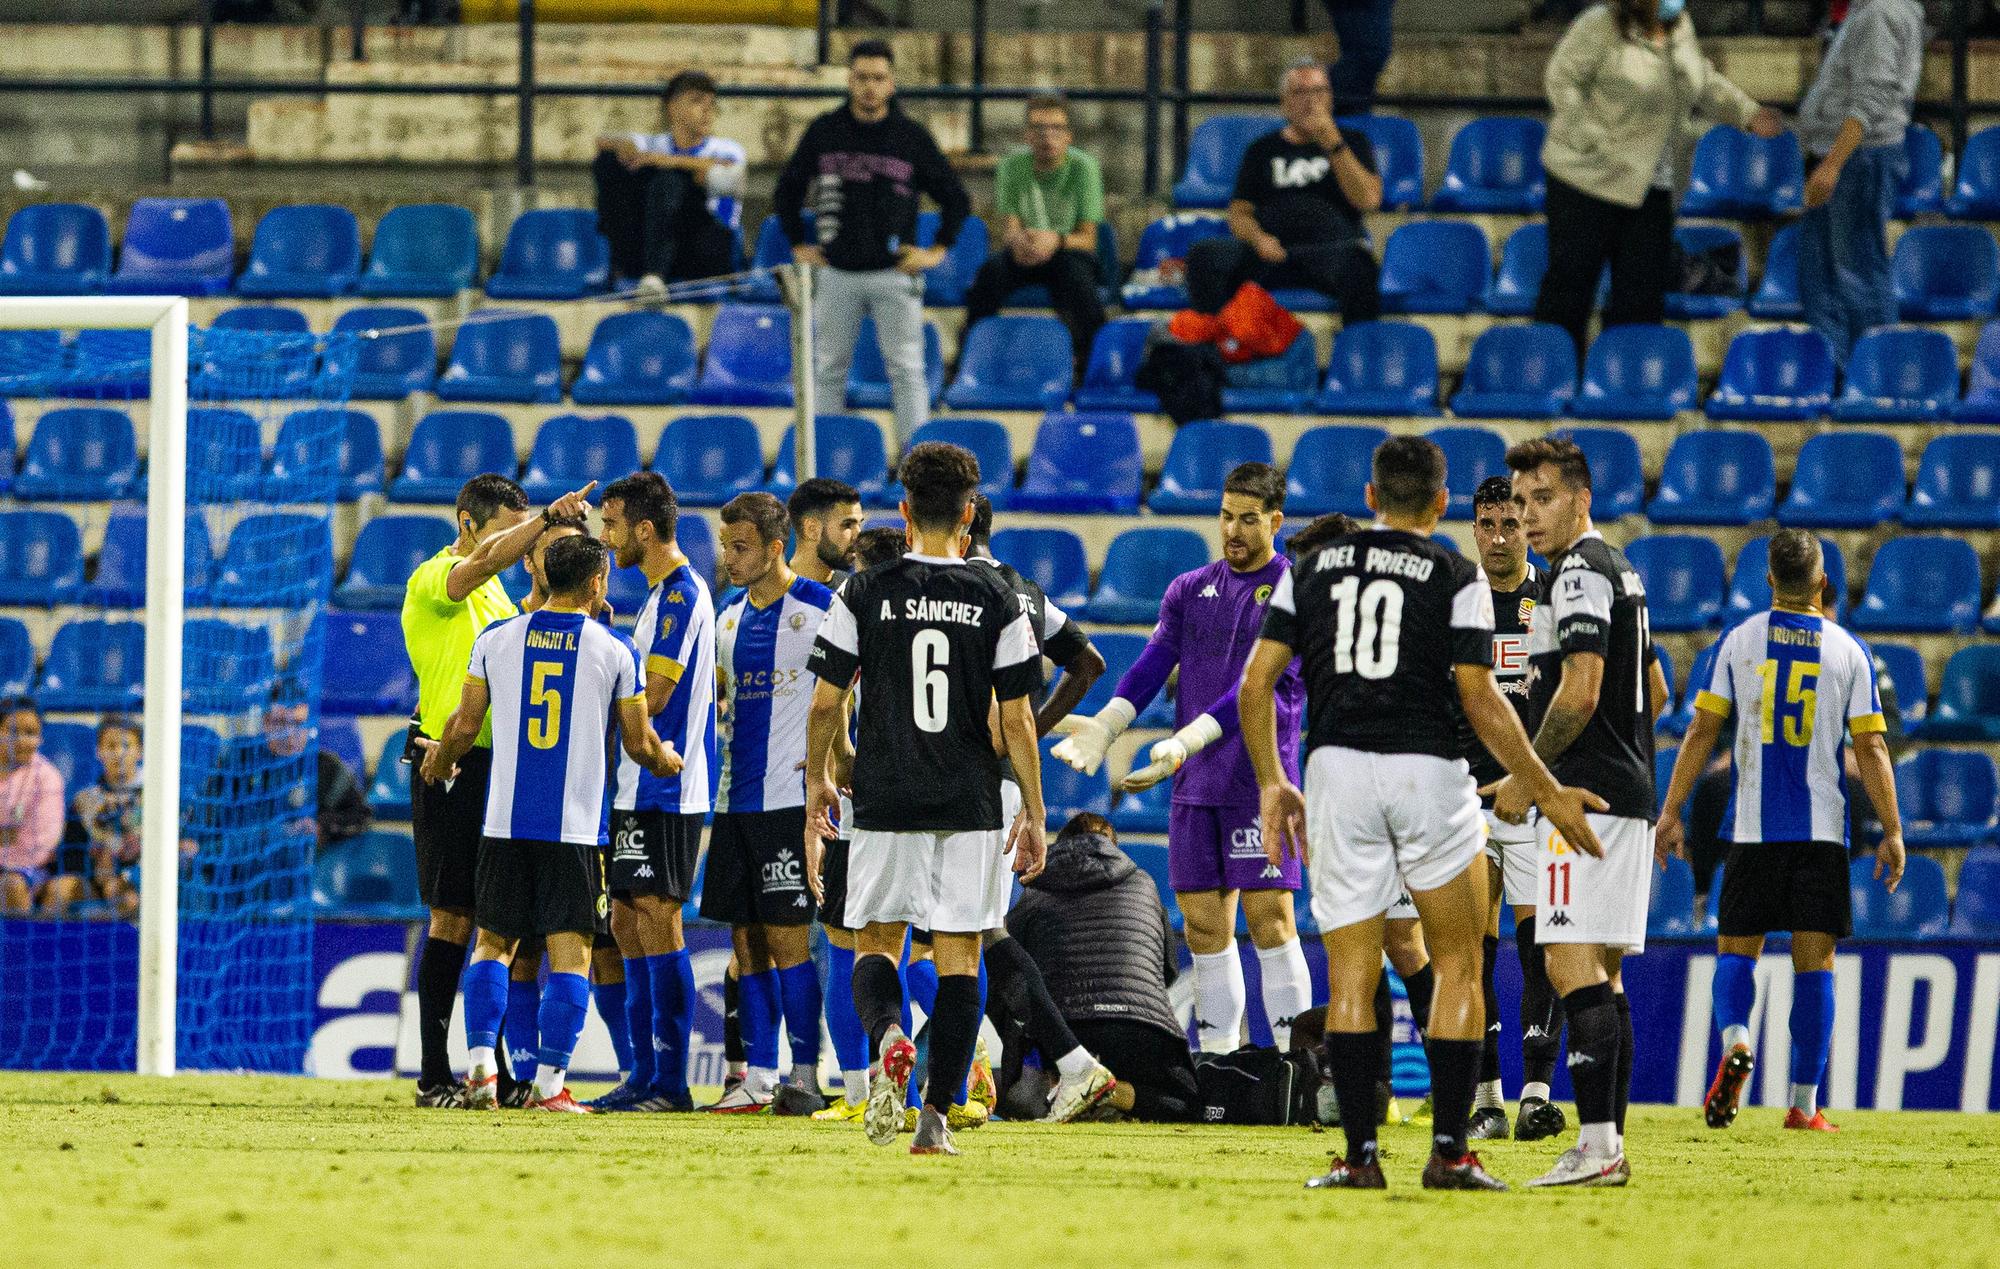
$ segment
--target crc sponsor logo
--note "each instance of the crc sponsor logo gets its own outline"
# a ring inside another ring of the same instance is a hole
[[[1230,856],[1237,859],[1262,858],[1265,852],[1262,844],[1260,827],[1248,826],[1233,830],[1231,835]]]
[[[613,836],[613,858],[617,860],[643,860],[646,856],[646,848],[643,827],[637,823],[628,821],[620,826]]]
[[[803,863],[795,852],[787,847],[777,852],[776,856],[763,864],[761,869],[763,890],[768,893],[782,891],[803,891]]]

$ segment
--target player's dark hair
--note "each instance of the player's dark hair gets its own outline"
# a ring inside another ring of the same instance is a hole
[[[577,516],[561,516],[552,518],[547,521],[545,531],[557,529],[572,529],[584,532],[588,532],[588,518],[578,514]]]
[[[979,485],[981,472],[977,458],[966,448],[944,442],[925,442],[916,445],[904,459],[900,472],[900,479],[915,527],[934,531],[958,525],[970,498]]]
[[[990,542],[993,524],[993,509],[989,498],[981,493],[975,493],[972,498],[973,518],[968,530],[972,544],[983,546]]]
[[[1069,119],[1069,103],[1066,95],[1056,91],[1048,91],[1035,94],[1027,99],[1024,113],[1030,115],[1039,111],[1058,111],[1064,114],[1066,123]]]
[[[865,530],[856,538],[855,553],[858,565],[862,569],[870,568],[899,559],[906,553],[907,545],[904,535],[900,530],[886,527]]]
[[[1273,512],[1282,510],[1285,494],[1284,479],[1274,466],[1260,462],[1247,462],[1236,467],[1228,473],[1223,486],[1224,495],[1235,494],[1258,498],[1264,511]]]
[[[1589,490],[1591,483],[1591,473],[1587,458],[1574,441],[1564,437],[1548,436],[1524,441],[1510,448],[1506,455],[1507,467],[1517,475],[1535,470],[1545,465],[1555,465],[1560,480],[1571,491]]]
[[[1358,531],[1362,525],[1354,517],[1336,512],[1319,517],[1289,539],[1285,549],[1295,559],[1317,550],[1339,537]]]
[[[0,723],[4,723],[14,715],[22,713],[32,714],[39,722],[43,716],[41,709],[35,700],[27,695],[0,699]]]
[[[100,742],[109,734],[123,732],[142,740],[143,736],[142,728],[137,721],[125,714],[110,713],[102,717],[95,731],[96,739]]]
[[[1441,447],[1427,438],[1419,436],[1395,436],[1376,447],[1372,458],[1371,477],[1377,509],[1385,514],[1420,515],[1430,507],[1437,494],[1445,487],[1446,459]]]
[[[1797,594],[1811,585],[1814,575],[1823,566],[1822,549],[1816,537],[1805,529],[1785,528],[1773,535],[1768,544],[1768,567],[1774,587],[1789,594]]]
[[[717,89],[716,80],[707,72],[695,69],[687,69],[676,73],[666,83],[663,94],[663,100],[668,103],[684,93],[700,93],[712,96],[716,95]]]
[[[1475,491],[1473,501],[1474,510],[1492,505],[1511,504],[1514,498],[1511,478],[1497,475],[1489,477],[1482,481]]]
[[[814,477],[800,483],[784,504],[791,522],[795,524],[809,517],[820,517],[833,508],[860,502],[860,495],[854,487],[844,482],[824,477]]]
[[[1071,818],[1058,833],[1058,840],[1079,835],[1091,835],[1101,837],[1115,844],[1117,840],[1116,828],[1103,816],[1090,812],[1081,812]]]
[[[572,595],[583,589],[591,579],[605,572],[610,553],[603,542],[586,534],[559,539],[544,549],[543,570],[546,583],[552,595]]]
[[[785,540],[789,534],[790,522],[785,505],[769,492],[753,491],[740,494],[729,501],[720,511],[721,522],[728,526],[749,523],[756,529],[760,542],[767,546],[772,542]]]
[[[494,472],[473,477],[463,485],[456,499],[455,512],[470,515],[475,528],[482,528],[500,510],[526,511],[530,504],[522,487],[512,479]]]
[[[632,524],[651,523],[659,540],[670,543],[676,540],[678,509],[677,497],[665,478],[656,472],[642,471],[620,478],[604,488],[600,499],[607,501],[615,498],[622,503],[625,519]]]
[[[309,695],[306,682],[299,675],[288,674],[278,677],[272,687],[268,704],[273,707],[286,707],[309,704]]]
[[[851,47],[846,61],[850,66],[856,61],[863,58],[881,58],[893,66],[895,61],[891,45],[885,40],[871,38],[859,41]]]

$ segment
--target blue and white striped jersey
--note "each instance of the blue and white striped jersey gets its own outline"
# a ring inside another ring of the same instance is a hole
[[[1848,818],[1842,751],[1847,735],[1885,730],[1871,654],[1854,635],[1818,615],[1778,609],[1748,618],[1724,634],[1708,684],[1699,691],[1695,707],[1724,718],[1735,713],[1733,814],[1725,820],[1733,842],[1847,842]]]
[[[741,144],[729,138],[710,136],[692,148],[682,149],[675,144],[671,133],[634,133],[629,136],[641,153],[698,157],[718,160],[716,166],[710,168],[705,185],[708,211],[726,228],[734,230],[740,227],[741,209],[740,195],[743,189],[747,166],[746,152]]]
[[[833,595],[826,585],[798,576],[778,602],[761,609],[750,602],[747,591],[722,610],[717,619],[717,659],[729,706],[721,809],[733,812],[755,812],[790,808],[804,805],[804,762],[811,701],[817,681],[807,667],[813,647]]]
[[[580,613],[545,609],[494,623],[475,641],[467,676],[485,683],[489,690],[494,753],[483,832],[489,837],[589,845],[604,843],[605,746],[619,702],[644,695],[644,674],[636,649],[628,638]]]
[[[679,678],[663,709],[651,719],[655,734],[674,747],[685,765],[677,775],[663,778],[646,771],[620,750],[614,809],[657,811],[679,814],[705,814],[713,807],[717,778],[714,615],[708,589],[690,566],[683,564],[652,588],[637,620],[633,639],[649,676],[679,670]]]

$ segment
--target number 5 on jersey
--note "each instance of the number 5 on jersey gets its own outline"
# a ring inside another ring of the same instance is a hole
[[[559,680],[565,668],[562,662],[538,661],[532,664],[529,700],[529,707],[544,710],[543,716],[528,718],[527,737],[531,747],[542,750],[553,749],[560,741],[562,714],[562,698],[559,686],[551,686],[547,680],[554,678]]]

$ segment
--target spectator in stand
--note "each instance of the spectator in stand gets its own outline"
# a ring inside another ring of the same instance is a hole
[[[62,915],[81,889],[81,877],[52,874],[52,865],[64,832],[64,780],[59,770],[40,751],[44,723],[37,707],[28,697],[0,703],[0,913],[24,913],[40,902],[43,912]]]
[[[1780,119],[1723,76],[1700,50],[1684,0],[1605,0],[1573,21],[1548,62],[1544,80],[1552,115],[1542,155],[1547,177],[1548,266],[1535,307],[1535,320],[1560,325],[1571,334],[1581,364],[1600,276],[1609,263],[1612,283],[1603,324],[1658,323],[1664,319],[1666,293],[1672,284],[1674,191],[1689,111],[1772,138],[1782,130]]]
[[[1096,158],[1073,146],[1068,102],[1060,94],[1043,94],[1027,101],[1027,148],[1007,155],[997,166],[995,176],[996,213],[1001,221],[1001,248],[982,265],[966,297],[966,329],[997,313],[1013,290],[1033,284],[1046,284],[1056,311],[1070,331],[1079,369],[1087,362],[1093,337],[1106,320],[1100,295],[1097,232],[1104,215],[1102,172]]]
[[[372,818],[359,780],[338,756],[321,747],[310,775],[302,762],[310,737],[310,711],[294,681],[279,684],[264,715],[261,735],[235,737],[226,742],[214,772],[204,783],[200,797],[184,816],[183,853],[191,855],[221,842],[223,834],[270,829],[283,836],[312,838],[316,847],[331,846],[365,832]]]
[[[78,791],[72,799],[71,818],[82,826],[88,838],[92,888],[96,896],[111,904],[121,917],[130,918],[138,911],[139,895],[133,874],[141,859],[142,793],[142,732],[134,719],[110,713],[100,721],[95,742],[101,771],[97,782]]]
[[[1921,70],[1925,45],[1924,14],[1918,0],[1856,0],[1829,46],[1799,111],[1798,130],[1809,168],[1798,235],[1799,291],[1806,322],[1826,338],[1842,366],[1854,341],[1871,327],[1897,321],[1886,228],[1907,163],[1903,142]]]
[[[1345,325],[1375,319],[1379,310],[1379,267],[1372,253],[1363,216],[1380,208],[1383,190],[1368,137],[1336,126],[1326,69],[1317,62],[1300,59],[1286,69],[1279,85],[1285,126],[1250,143],[1240,166],[1228,210],[1231,237],[1206,239],[1190,247],[1187,270],[1191,308],[1204,313],[1217,313],[1245,282],[1255,281],[1268,289],[1305,286],[1335,300]]]
[[[1323,0],[1338,43],[1338,59],[1326,68],[1337,112],[1342,115],[1371,113],[1378,81],[1392,53],[1394,0]]]
[[[686,69],[672,76],[665,88],[665,112],[670,130],[657,134],[620,134],[600,137],[593,167],[599,227],[610,243],[612,272],[616,279],[638,279],[637,294],[648,299],[664,296],[667,283],[711,277],[729,272],[733,266],[734,232],[739,225],[747,155],[739,142],[713,135],[717,98],[715,81],[707,72]]]
[[[971,210],[968,195],[929,131],[902,111],[895,101],[893,54],[887,42],[871,39],[857,42],[849,52],[848,101],[812,121],[781,172],[774,193],[774,208],[799,264],[814,266],[815,394],[822,410],[839,408],[863,316],[871,315],[891,385],[898,454],[928,418],[929,404],[924,362],[923,315],[924,273],[942,262]],[[926,194],[940,207],[940,220],[933,247],[917,246],[918,204]],[[808,241],[803,214],[809,204],[816,216],[814,241]]]

